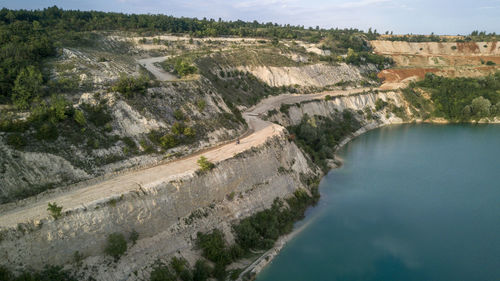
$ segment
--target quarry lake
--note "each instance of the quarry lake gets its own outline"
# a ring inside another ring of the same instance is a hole
[[[273,262],[259,274],[257,281],[298,280],[302,281],[345,280],[500,280],[500,125],[432,125],[424,124],[394,126],[371,131],[355,139],[339,151],[338,155],[345,161],[343,167],[331,171],[323,180],[320,187],[322,197],[318,205],[309,211],[301,224],[308,225],[287,244]]]

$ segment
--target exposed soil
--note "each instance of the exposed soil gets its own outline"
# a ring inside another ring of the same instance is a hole
[[[430,42],[416,43],[393,41],[376,40],[371,42],[375,52],[382,55],[389,56],[395,61],[395,68],[385,70],[379,73],[378,77],[383,80],[382,89],[392,89],[404,87],[411,81],[419,80],[424,78],[426,73],[434,73],[438,75],[449,77],[477,77],[486,76],[494,73],[500,69],[500,49],[497,42],[465,42],[461,43],[447,42]],[[492,61],[494,65],[489,65]]]

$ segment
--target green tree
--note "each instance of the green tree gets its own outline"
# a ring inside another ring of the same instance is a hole
[[[178,59],[175,64],[174,67],[175,72],[181,77],[183,77],[190,74],[194,74],[197,70],[197,68],[186,61],[182,59]]]
[[[58,206],[55,202],[53,203],[48,202],[48,207],[47,209],[52,216],[55,220],[59,219],[62,215],[61,212],[63,208],[62,206]]]
[[[12,146],[17,149],[21,149],[20,148],[25,146],[26,144],[26,142],[22,134],[18,133],[14,133],[7,136],[7,144]]]
[[[163,148],[167,149],[175,147],[177,144],[177,142],[175,136],[171,134],[166,134],[160,138],[160,143]]]
[[[186,260],[183,258],[173,257],[170,263],[171,268],[178,274],[179,274],[187,268],[188,268],[188,264]]]
[[[204,260],[198,260],[195,264],[193,272],[193,281],[205,281],[207,280],[211,273],[211,269]]]
[[[200,167],[201,171],[208,171],[214,168],[215,166],[212,162],[208,161],[208,160],[205,156],[201,156],[197,162]]]
[[[483,98],[485,97],[480,96],[472,100],[471,106],[473,114],[478,117],[480,118],[489,116],[490,114],[491,102],[487,99]]]
[[[73,116],[75,121],[81,126],[84,126],[86,124],[86,120],[84,115],[82,111],[80,110],[75,110],[74,116]]]
[[[123,234],[119,233],[113,233],[108,236],[107,240],[107,244],[105,248],[105,252],[106,254],[112,256],[117,261],[120,257],[122,255],[126,252],[127,248],[127,243],[125,239]]]
[[[153,268],[153,270],[150,276],[150,281],[176,281],[177,279],[174,274],[172,274],[166,265],[158,265]]]
[[[198,248],[202,250],[202,255],[209,260],[217,264],[226,265],[231,261],[227,248],[227,247],[223,232],[218,229],[214,229],[212,232],[204,234],[205,233],[198,232],[197,237],[196,244]]]
[[[141,94],[145,94],[148,87],[148,78],[144,76],[138,77],[139,78],[132,77],[122,74],[119,79],[112,88],[112,90],[118,92],[122,94],[127,98],[131,98],[137,93]]]
[[[206,101],[202,99],[201,99],[197,101],[197,107],[200,112],[201,112],[205,109],[206,105]]]
[[[12,90],[12,101],[17,108],[22,109],[27,109],[32,98],[40,95],[42,88],[43,80],[40,71],[33,66],[28,66],[19,73],[14,83],[14,86]]]
[[[184,136],[189,137],[190,137],[190,138],[195,136],[196,134],[195,129],[194,129],[191,127],[186,127],[183,131]]]
[[[59,95],[52,95],[50,105],[48,110],[49,112],[49,119],[51,123],[56,124],[60,121],[61,121],[67,118],[66,111],[67,107],[69,107],[69,103],[63,96]]]

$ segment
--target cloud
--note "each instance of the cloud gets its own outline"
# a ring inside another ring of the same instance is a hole
[[[348,2],[338,5],[338,7],[343,8],[360,8],[368,6],[377,5],[379,4],[392,2],[392,0],[363,0],[359,1],[354,1]]]
[[[290,4],[295,4],[298,2],[294,0],[249,0],[251,1],[246,1],[238,2],[234,4],[233,5],[234,8],[257,8],[275,6],[286,8],[290,6]]]

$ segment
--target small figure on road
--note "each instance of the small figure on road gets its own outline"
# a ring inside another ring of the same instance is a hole
[[[236,144],[240,144],[240,142],[239,138],[237,138],[236,143]]]

